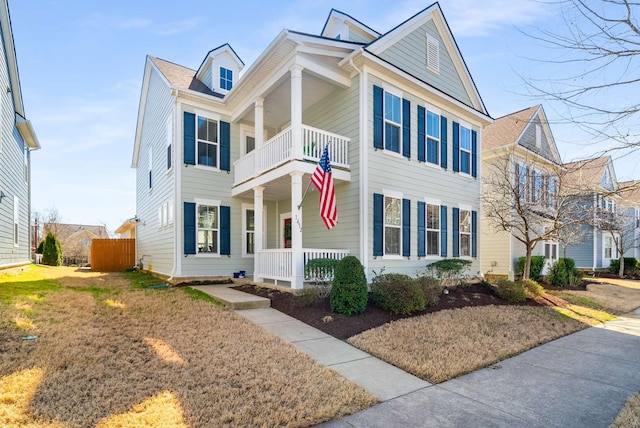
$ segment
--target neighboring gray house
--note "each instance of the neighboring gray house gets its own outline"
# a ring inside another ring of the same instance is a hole
[[[581,242],[566,246],[566,257],[574,259],[577,268],[596,270],[609,267],[611,260],[619,258],[614,240],[618,238],[619,233],[607,229],[606,225],[610,221],[615,220],[618,212],[618,205],[621,199],[613,163],[610,155],[566,164],[565,165],[569,172],[566,178],[567,188],[575,194],[575,202],[582,205],[582,211],[585,215]]]
[[[316,257],[340,258],[349,253],[360,259],[370,280],[375,271],[398,272],[413,275],[424,270],[427,264],[445,257],[463,257],[472,261],[471,275],[480,275],[478,216],[480,205],[480,151],[483,128],[491,121],[437,2],[383,35],[344,13],[332,9],[319,36],[284,29],[248,69],[233,50],[227,43],[209,52],[197,71],[149,55],[146,60],[132,162],[137,171],[136,251],[144,269],[178,280],[191,277],[228,276],[242,269],[256,281],[270,282],[297,289],[304,287],[304,263]],[[328,231],[318,214],[318,193],[313,186],[304,194],[325,146],[329,149],[338,213],[338,224]]]
[[[623,212],[627,222],[627,228],[626,233],[627,243],[624,257],[632,257],[640,260],[640,180],[633,180],[618,183],[621,199],[619,209]]]
[[[0,0],[0,29],[1,33],[0,54],[0,91],[2,98],[0,105],[0,252],[0,269],[29,263],[31,259],[32,247],[30,228],[31,190],[31,151],[39,149],[40,145],[30,122],[25,115],[15,50],[7,0]]]
[[[539,236],[543,235],[554,214],[559,172],[562,168],[562,162],[542,105],[536,105],[498,118],[484,130],[482,152],[483,174],[483,194],[490,199],[492,194],[500,193],[517,188],[521,189],[520,196],[523,216],[518,216],[514,209],[509,211],[512,233],[496,226],[492,218],[496,214],[491,212],[483,212],[481,249],[482,255],[482,271],[484,275],[514,277],[516,261],[526,255],[526,246],[513,236],[524,231],[524,216],[529,223],[528,228]],[[557,240],[551,239],[537,243],[531,255],[542,255],[546,257],[548,266],[559,257]],[[515,206],[514,195],[508,201],[510,207]],[[512,181],[508,184],[503,182],[507,177]]]

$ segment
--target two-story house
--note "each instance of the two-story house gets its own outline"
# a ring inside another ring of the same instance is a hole
[[[137,171],[137,256],[145,269],[178,280],[191,277],[228,276],[242,269],[256,281],[275,283],[296,289],[303,288],[305,262],[318,257],[340,258],[347,254],[359,257],[369,278],[382,270],[413,275],[424,270],[427,264],[445,257],[463,257],[472,261],[471,274],[480,274],[478,214],[480,207],[480,174],[479,155],[483,128],[491,121],[439,6],[436,2],[383,35],[343,12],[332,10],[320,34],[283,30],[248,69],[228,43],[209,52],[197,71],[150,55],[146,60],[132,164]],[[309,182],[326,146],[329,154],[337,206],[337,224],[329,230],[319,216],[319,194]]]
[[[0,83],[2,98],[0,105],[0,250],[0,268],[23,265],[30,262],[32,249],[30,220],[31,202],[31,151],[39,149],[40,145],[30,121],[26,119],[23,102],[16,56],[7,0],[1,0],[0,5],[0,29],[1,33],[0,54]]]
[[[611,260],[619,258],[616,244],[616,240],[620,238],[621,228],[618,206],[620,199],[619,188],[611,156],[603,156],[595,158],[564,164],[568,171],[566,189],[574,195],[575,203],[579,205],[577,212],[582,213],[581,238],[578,242],[568,245],[563,250],[567,257],[575,260],[576,267],[593,270],[609,267]]]
[[[623,212],[623,217],[626,221],[627,226],[624,232],[626,237],[624,257],[632,257],[640,260],[640,180],[632,180],[630,181],[618,182],[619,192],[621,197],[619,209]]]
[[[553,230],[559,177],[562,165],[556,144],[542,105],[536,105],[496,119],[494,123],[486,127],[482,144],[483,186],[483,196],[485,203],[482,218],[482,271],[484,275],[513,277],[517,260],[526,255],[525,241],[544,236],[547,231]],[[531,255],[544,255],[551,263],[558,258],[558,243],[552,234],[536,243]]]

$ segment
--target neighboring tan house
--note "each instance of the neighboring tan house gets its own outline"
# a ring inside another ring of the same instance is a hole
[[[569,172],[566,179],[568,186],[575,195],[575,201],[580,207],[580,211],[584,213],[583,237],[581,242],[566,246],[566,257],[574,259],[577,268],[594,270],[609,267],[611,260],[619,258],[614,240],[618,238],[619,233],[608,229],[607,224],[618,217],[618,205],[621,199],[613,163],[610,155],[566,164],[565,165]]]
[[[137,218],[133,218],[124,221],[114,232],[118,239],[135,239],[137,222]]]
[[[60,243],[65,264],[90,264],[91,244],[93,239],[108,239],[109,235],[105,226],[85,225],[75,224],[45,223],[43,230],[43,237],[46,237],[49,231],[53,232]]]
[[[412,275],[425,270],[426,265],[445,257],[461,257],[472,261],[471,275],[481,274],[477,217],[480,206],[480,153],[482,129],[491,121],[439,6],[436,2],[383,35],[341,11],[332,10],[320,35],[283,30],[248,69],[228,43],[210,51],[197,71],[150,55],[146,60],[132,162],[136,172],[137,253],[144,269],[175,279],[179,278],[227,276],[242,269],[256,281],[275,283],[297,289],[303,288],[305,262],[316,257],[343,258],[347,253],[359,257],[370,280],[375,272],[397,272]],[[319,194],[313,185],[306,191],[324,149],[328,148],[337,203],[338,224],[328,231],[319,215]]]
[[[632,181],[618,182],[619,190],[621,198],[619,209],[623,211],[626,218],[628,220],[627,225],[628,229],[626,231],[627,243],[626,247],[629,248],[624,252],[624,257],[632,257],[640,260],[640,180],[634,180]]]
[[[484,199],[497,192],[508,193],[509,197],[504,200],[508,207],[514,207],[516,195],[522,199],[522,205],[539,208],[541,213],[547,208],[553,208],[558,188],[558,174],[562,167],[560,156],[542,105],[537,105],[496,119],[494,123],[484,129],[482,151],[483,187]],[[517,226],[510,232],[496,226],[490,217],[496,213],[483,211],[481,248],[483,274],[513,277],[517,260],[526,255],[526,246],[513,235],[519,233],[521,220],[515,213],[515,208],[508,211],[512,218],[509,223]],[[551,263],[558,258],[558,242],[553,240],[539,242],[533,250],[532,255],[544,255]],[[539,223],[527,227],[543,231],[548,220],[543,216],[533,215],[527,220]],[[514,188],[522,191],[509,193]]]

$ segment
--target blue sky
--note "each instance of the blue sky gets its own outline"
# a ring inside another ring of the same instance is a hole
[[[106,224],[111,232],[123,221],[135,215],[135,171],[130,167],[144,63],[147,53],[197,70],[208,50],[228,42],[248,67],[283,28],[319,34],[332,7],[349,14],[382,34],[429,5],[431,1],[299,0],[220,2],[185,0],[179,2],[163,0],[95,1],[67,0],[41,0],[37,2],[9,0],[11,16],[26,114],[32,122],[43,149],[32,154],[32,208],[39,211],[56,208],[65,223]],[[529,95],[520,75],[554,75],[550,65],[534,62],[526,58],[559,55],[548,51],[522,32],[534,32],[539,28],[558,28],[563,25],[553,5],[527,0],[441,0],[441,6],[485,104],[494,118],[540,103]],[[554,123],[554,107],[544,104],[563,159],[568,161],[595,153],[597,149],[579,143],[574,127]],[[636,155],[614,160],[619,180],[640,178]]]

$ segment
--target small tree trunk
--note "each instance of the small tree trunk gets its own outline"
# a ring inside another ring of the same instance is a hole
[[[532,256],[532,249],[530,245],[526,245],[526,257],[524,269],[523,274],[523,279],[529,279],[530,277],[531,258]]]
[[[619,269],[618,276],[621,278],[623,278],[624,274],[624,257],[621,255],[619,259]]]

